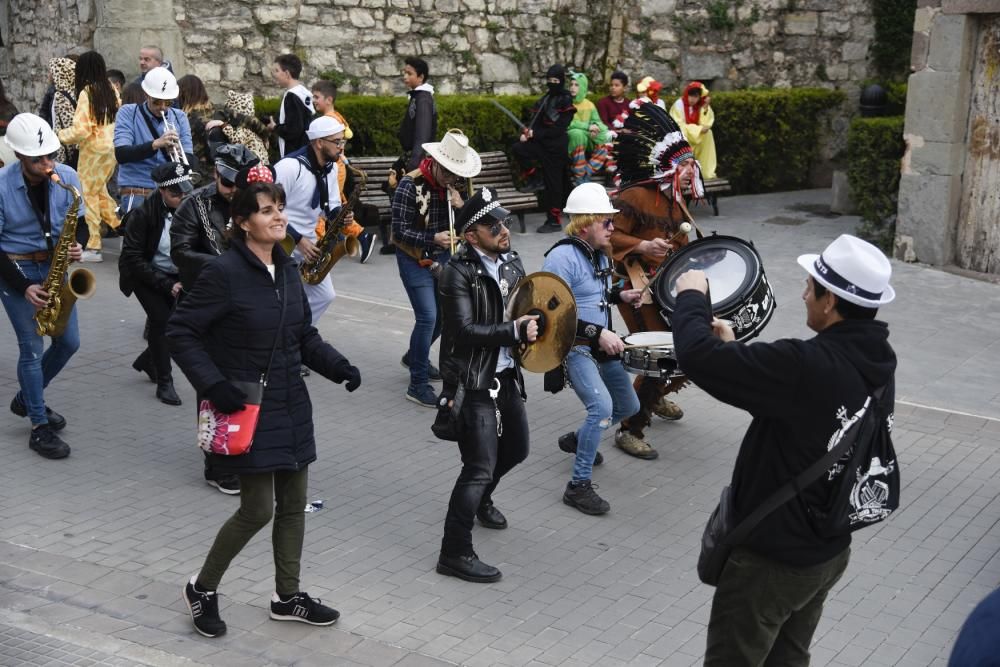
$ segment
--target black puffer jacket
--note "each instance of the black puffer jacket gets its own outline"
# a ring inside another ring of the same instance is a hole
[[[226,229],[229,219],[229,202],[217,192],[214,182],[193,192],[185,198],[175,213],[171,228],[171,258],[178,268],[185,291],[190,291],[203,268],[226,249],[228,242]],[[200,206],[206,211],[212,235],[211,240],[199,210]]]
[[[504,294],[484,267],[478,253],[466,243],[462,243],[441,274],[439,288],[443,321],[439,362],[444,383],[450,386],[463,386],[467,390],[484,390],[490,387],[495,376],[500,347],[512,347],[517,344],[513,321],[504,321],[504,312],[507,298],[526,274],[518,254],[510,250],[499,270],[500,277],[508,286]],[[524,384],[519,364],[516,364],[519,385],[523,390]]]
[[[177,279],[153,265],[152,260],[156,253],[163,230],[165,217],[169,210],[165,207],[160,193],[157,189],[151,196],[145,199],[141,205],[128,213],[122,223],[126,233],[122,243],[119,265],[120,278],[119,282],[120,290],[127,296],[131,295],[134,283],[142,283],[159,292],[169,295]]]
[[[316,454],[310,398],[300,373],[302,363],[336,383],[349,379],[350,363],[336,350],[322,339],[311,321],[311,315],[296,266],[278,245],[272,251],[277,279],[273,281],[264,264],[239,240],[232,240],[230,249],[208,265],[186,298],[182,300],[168,322],[166,336],[172,356],[200,396],[212,386],[227,379],[256,382],[267,365],[280,316],[280,299],[286,300],[281,336],[275,351],[252,448],[247,454],[236,456],[211,455],[211,463],[217,470],[239,474],[280,470],[298,470],[315,460]]]

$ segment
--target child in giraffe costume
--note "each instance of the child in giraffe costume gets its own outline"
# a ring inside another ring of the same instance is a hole
[[[116,165],[113,140],[115,115],[120,104],[120,98],[108,80],[104,58],[96,52],[91,51],[81,55],[75,66],[75,77],[78,100],[71,124],[58,131],[59,140],[66,146],[79,145],[79,172],[85,204],[85,218],[89,234],[83,261],[101,261],[101,222],[114,229],[119,226],[115,202],[108,192],[107,184],[113,173]]]

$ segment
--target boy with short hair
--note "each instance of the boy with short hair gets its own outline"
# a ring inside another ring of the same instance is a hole
[[[312,97],[310,91],[298,81],[302,71],[302,61],[295,54],[282,54],[275,58],[272,68],[272,76],[276,83],[286,89],[282,98],[277,124],[272,116],[267,127],[278,135],[279,154],[283,157],[305,146],[308,142],[306,135],[306,128],[312,116]]]

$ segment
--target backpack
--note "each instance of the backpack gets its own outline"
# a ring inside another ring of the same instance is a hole
[[[900,477],[898,462],[891,438],[893,413],[887,411],[883,397],[885,386],[870,396],[861,410],[845,422],[842,428],[831,439],[831,450],[845,438],[854,440],[847,450],[827,471],[822,479],[831,486],[826,502],[819,506],[811,504],[806,508],[813,527],[821,537],[828,538],[844,535],[884,520],[899,507]]]

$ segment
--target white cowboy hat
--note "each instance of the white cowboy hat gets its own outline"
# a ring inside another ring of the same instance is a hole
[[[854,236],[843,234],[833,241],[820,255],[806,254],[799,256],[797,261],[815,280],[839,297],[851,303],[868,308],[875,308],[890,303],[895,297],[894,289],[889,285],[891,274],[891,264],[882,252],[873,245]]]
[[[469,146],[469,141],[462,131],[457,129],[449,129],[440,142],[431,142],[422,144],[422,148],[444,168],[462,178],[472,178],[479,174],[481,167],[481,160],[479,154]]]
[[[172,100],[177,98],[179,94],[179,89],[176,78],[166,67],[160,66],[149,70],[144,77],[141,85],[145,93],[152,98],[163,100]]]
[[[579,185],[572,190],[562,211],[567,214],[581,214],[585,215],[610,214],[620,212],[613,207],[606,191],[600,184],[591,182]]]

